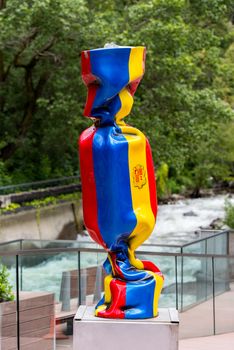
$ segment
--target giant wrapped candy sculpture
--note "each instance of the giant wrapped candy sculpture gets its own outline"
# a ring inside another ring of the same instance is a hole
[[[152,262],[135,259],[135,249],[148,238],[154,228],[157,210],[155,177],[151,151],[148,141],[142,132],[135,128],[125,124],[123,120],[130,112],[133,104],[133,96],[144,73],[145,61],[145,47],[124,47],[114,46],[82,52],[82,78],[88,89],[88,93],[84,115],[93,119],[95,123],[83,132],[79,140],[80,163],[83,199],[84,222],[90,236],[109,253],[104,265],[107,276],[104,282],[104,296],[96,307],[96,316],[108,318],[124,318],[131,319],[157,317],[158,309],[158,301],[163,283],[163,277],[160,271]]]

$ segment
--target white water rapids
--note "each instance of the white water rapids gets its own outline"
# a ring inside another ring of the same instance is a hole
[[[160,243],[173,244],[177,240],[181,243],[192,239],[196,239],[197,235],[196,232],[202,228],[207,228],[216,218],[224,219],[225,213],[224,208],[227,198],[234,205],[234,196],[220,195],[213,197],[181,200],[173,204],[163,205],[159,205],[156,226],[148,242],[157,243],[160,239]]]

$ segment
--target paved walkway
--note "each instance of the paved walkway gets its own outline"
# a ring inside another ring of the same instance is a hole
[[[214,334],[213,329],[213,302],[212,298],[186,311],[179,314],[180,323],[179,332],[179,339],[211,336]],[[230,283],[230,291],[223,293],[215,298],[215,318],[216,334],[227,333],[234,332],[234,283]],[[234,350],[234,345],[232,349]],[[225,348],[222,349],[226,350]]]
[[[218,335],[215,336],[203,337],[188,339],[184,339],[179,341],[179,350],[234,350],[234,333],[230,333],[226,334]],[[65,339],[63,340],[61,339],[57,341],[57,344],[56,349],[59,350],[72,350],[72,337],[67,338],[69,339]]]
[[[215,336],[203,337],[188,339],[184,339],[179,341],[179,350],[234,350],[234,333],[226,333],[228,334],[217,335]]]

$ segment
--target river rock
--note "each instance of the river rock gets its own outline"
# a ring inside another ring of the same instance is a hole
[[[208,230],[215,230],[226,229],[229,227],[224,223],[223,219],[219,218],[214,219],[207,227],[200,227],[201,229]]]
[[[183,216],[197,217],[198,216],[194,211],[191,211],[183,213]]]

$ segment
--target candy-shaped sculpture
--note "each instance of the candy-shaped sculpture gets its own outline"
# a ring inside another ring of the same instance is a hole
[[[163,283],[163,277],[159,269],[152,263],[148,261],[142,261],[135,258],[135,249],[148,238],[154,228],[157,210],[156,188],[152,156],[150,146],[147,139],[141,131],[124,123],[123,118],[130,113],[133,103],[133,96],[144,73],[145,61],[145,47],[119,47],[115,46],[82,52],[82,78],[88,89],[88,93],[84,115],[93,119],[95,124],[83,132],[79,140],[80,163],[83,199],[83,208],[85,225],[91,237],[107,250],[108,256],[104,266],[107,276],[104,283],[104,296],[96,307],[96,316],[108,318],[149,318],[157,315],[158,301]]]

